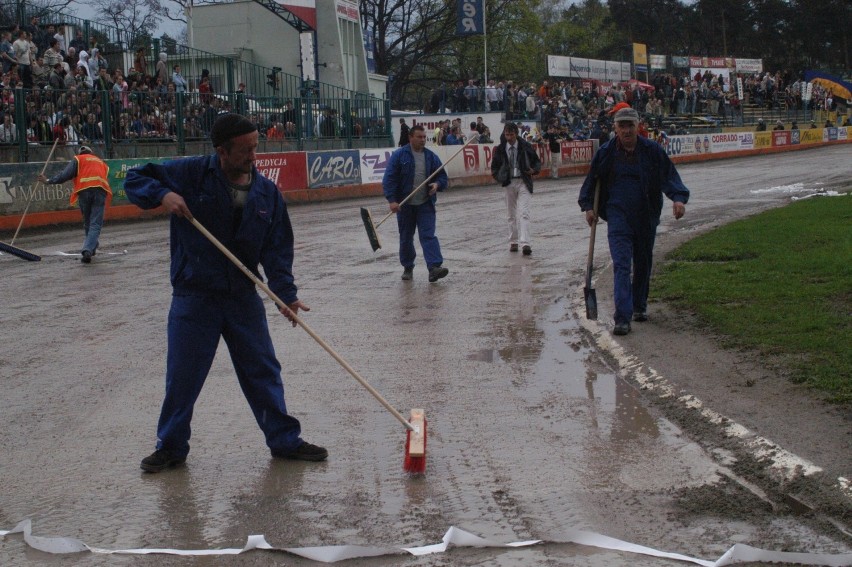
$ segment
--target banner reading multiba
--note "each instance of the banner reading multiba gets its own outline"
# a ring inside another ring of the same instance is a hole
[[[480,35],[485,33],[484,0],[457,0],[457,22],[456,35]]]

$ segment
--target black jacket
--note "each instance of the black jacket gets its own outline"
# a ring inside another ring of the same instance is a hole
[[[532,176],[526,172],[531,169],[535,174],[539,174],[541,167],[541,161],[535,149],[530,143],[518,137],[516,143],[518,147],[518,168],[521,173],[521,177],[528,190],[533,193],[533,188]],[[504,187],[508,186],[511,182],[511,173],[510,169],[511,165],[508,160],[507,145],[506,141],[502,140],[500,144],[494,147],[491,164],[491,172],[494,179]]]

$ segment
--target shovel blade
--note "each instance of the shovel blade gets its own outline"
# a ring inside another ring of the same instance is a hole
[[[379,238],[375,225],[372,220],[371,215],[368,209],[362,207],[360,210],[361,215],[371,247],[374,252],[381,248],[381,244]]]
[[[598,312],[595,288],[584,287],[584,294],[586,309],[586,318],[589,320],[597,320]]]

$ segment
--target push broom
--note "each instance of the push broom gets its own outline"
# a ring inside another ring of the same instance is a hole
[[[366,229],[369,241],[374,252],[381,248],[381,245],[377,229],[395,212],[390,212],[383,218],[379,222],[374,224],[369,210],[363,207],[360,210],[362,220]],[[411,199],[424,187],[432,180],[434,176],[444,169],[448,163],[454,159],[468,144],[478,138],[473,137],[463,145],[444,163],[431,174],[408,195],[404,200],[399,203],[400,208]]]
[[[190,216],[189,221],[238,268],[263,291],[279,308],[284,310],[288,317],[300,326],[354,378],[388,410],[407,430],[403,469],[409,473],[420,474],[425,472],[426,458],[425,454],[426,446],[426,420],[422,409],[411,409],[411,420],[407,420],[344,359],[334,350],[303,321],[258,277],[245,266],[242,262],[195,218]]]
[[[35,193],[35,187],[31,192],[26,206],[23,212],[16,230],[10,243],[8,244],[0,242],[0,250],[16,256],[28,261],[40,261],[42,257],[18,247],[13,246],[15,242]],[[41,171],[41,175],[43,175],[52,158],[54,152],[59,138],[55,138],[54,142],[48,157]],[[36,188],[38,187],[38,181]]]

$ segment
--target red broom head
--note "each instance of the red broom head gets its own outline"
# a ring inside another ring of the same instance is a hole
[[[413,432],[407,429],[404,464],[403,467],[405,472],[412,474],[424,474],[426,466],[426,455],[425,451],[426,445],[426,421],[424,418],[420,423],[420,433],[413,433],[417,437],[414,444],[417,448],[417,452],[422,454],[413,455],[411,450],[412,446],[412,436]],[[422,437],[422,452],[420,448],[421,444],[419,437]]]

